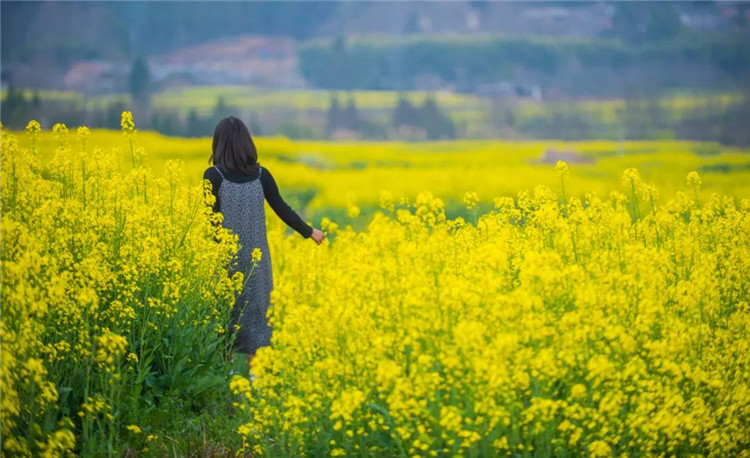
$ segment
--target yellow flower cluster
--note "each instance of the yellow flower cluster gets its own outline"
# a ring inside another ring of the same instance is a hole
[[[559,160],[556,164],[555,169],[561,176],[565,177],[569,175],[569,168],[566,162]]]
[[[262,251],[261,249],[256,247],[252,250],[251,254],[251,258],[253,263],[258,263],[261,261],[262,257]]]
[[[413,204],[394,205],[391,196],[383,195],[383,208],[362,232],[345,226],[319,248],[275,229],[269,233],[277,278],[270,317],[275,330],[271,347],[261,349],[252,363],[257,381],[232,383],[249,420],[239,430],[247,451],[267,455],[486,456],[739,455],[750,441],[750,268],[750,201],[712,194],[699,204],[691,188],[658,205],[655,187],[643,183],[636,169],[625,171],[622,190],[603,200],[594,194],[563,201],[546,186],[495,199],[495,209],[479,216],[476,224],[445,217],[442,200],[422,193]],[[473,209],[478,199],[469,193],[464,202]],[[570,172],[564,162],[555,168],[564,175]],[[697,172],[689,177],[691,186],[700,182]]]
[[[97,351],[96,360],[98,364],[108,369],[108,370],[114,367],[119,358],[125,354],[128,343],[126,338],[123,336],[115,334],[106,329],[105,329],[103,334],[97,338]]]
[[[37,133],[41,132],[41,127],[39,122],[35,120],[31,120],[27,125],[26,129],[27,133],[31,134],[33,133]]]
[[[15,135],[2,131],[2,219],[0,223],[2,294],[0,337],[2,342],[1,403],[2,456],[58,456],[72,453],[98,454],[102,447],[113,447],[126,432],[128,410],[123,406],[137,406],[143,395],[143,381],[161,376],[173,378],[177,352],[190,352],[205,347],[217,355],[230,308],[242,280],[241,276],[229,277],[226,266],[236,251],[236,239],[223,229],[217,229],[218,218],[205,204],[209,189],[181,184],[181,163],[168,164],[164,177],[155,176],[147,167],[123,168],[123,148],[85,150],[92,133],[84,126],[77,129],[80,142],[69,142],[67,126],[55,124],[56,147],[39,143],[40,124],[32,120],[26,128],[32,148],[21,147]],[[123,130],[131,133],[135,128],[131,116],[123,116]],[[183,362],[206,361],[203,355],[194,354]],[[42,161],[42,153],[52,161]]]
[[[463,202],[468,210],[472,210],[477,207],[478,201],[479,203],[479,198],[476,192],[468,192],[464,194]]]
[[[356,201],[355,197],[353,193],[349,192],[347,195],[347,216],[352,219],[357,218],[360,214],[360,208],[356,205]]]
[[[121,128],[124,134],[131,135],[136,133],[135,125],[131,111],[123,111],[121,118]]]

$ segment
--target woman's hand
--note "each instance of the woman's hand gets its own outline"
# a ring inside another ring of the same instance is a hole
[[[319,246],[322,243],[325,238],[325,234],[320,230],[314,228],[311,237]]]

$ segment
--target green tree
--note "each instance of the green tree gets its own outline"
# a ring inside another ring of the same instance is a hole
[[[139,57],[134,61],[129,78],[129,85],[130,93],[134,101],[148,100],[151,88],[151,76],[146,61],[143,57]]]
[[[29,104],[25,97],[23,90],[10,86],[7,91],[6,96],[1,105],[2,109],[1,117],[3,122],[6,126],[17,127],[21,127],[23,124],[28,112]]]
[[[353,96],[350,96],[348,101],[347,106],[344,112],[344,126],[348,129],[356,131],[361,127],[361,123],[359,118],[359,114],[356,108]]]
[[[331,96],[326,118],[326,132],[329,138],[333,131],[334,131],[341,126],[343,115],[344,114],[339,104],[337,95],[334,92]]]
[[[231,107],[226,104],[224,97],[218,97],[215,104],[213,114],[213,121],[217,122],[223,118],[230,115]]]
[[[185,129],[185,137],[197,137],[201,135],[202,123],[200,117],[195,109],[191,109],[188,114]]]
[[[164,135],[175,136],[180,135],[181,131],[178,128],[176,114],[171,112],[155,112],[152,114],[151,123],[151,128],[159,132]]]
[[[430,96],[425,99],[423,104],[420,108],[420,119],[421,125],[424,129],[429,139],[455,138],[455,127],[451,119],[440,110],[434,96]]]
[[[419,110],[412,104],[405,94],[401,93],[395,109],[393,115],[392,123],[394,127],[406,126],[417,127],[421,127]]]
[[[31,102],[31,107],[35,110],[37,110],[41,108],[42,102],[38,91],[34,91]]]

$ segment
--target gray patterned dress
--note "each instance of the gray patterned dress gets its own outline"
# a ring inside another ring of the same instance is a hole
[[[233,308],[230,332],[234,332],[238,323],[240,327],[236,334],[235,346],[239,352],[254,354],[258,348],[270,345],[272,330],[268,323],[267,314],[273,282],[271,262],[266,231],[264,200],[264,192],[260,178],[244,183],[237,183],[224,179],[218,191],[220,196],[220,210],[224,217],[224,225],[238,235],[240,247],[236,261],[232,268],[232,273],[240,269],[245,275],[245,284]],[[251,255],[254,248],[259,248],[263,254],[254,271]],[[215,167],[219,174],[224,178],[222,171]],[[259,168],[259,174],[263,174],[263,169]]]

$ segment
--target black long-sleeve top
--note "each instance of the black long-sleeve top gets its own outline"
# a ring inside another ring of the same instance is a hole
[[[266,200],[277,215],[290,227],[306,238],[312,236],[313,228],[309,225],[284,201],[279,192],[278,187],[273,177],[268,169],[263,166],[263,173],[260,174],[260,180]],[[222,175],[213,167],[209,167],[204,173],[204,179],[208,179],[212,185],[212,192],[216,199],[213,208],[215,212],[220,212],[220,202],[219,189],[223,180]],[[244,183],[252,181],[258,178],[259,173],[257,171],[249,175],[242,173],[233,172],[222,169],[222,173],[227,180],[236,183]]]

